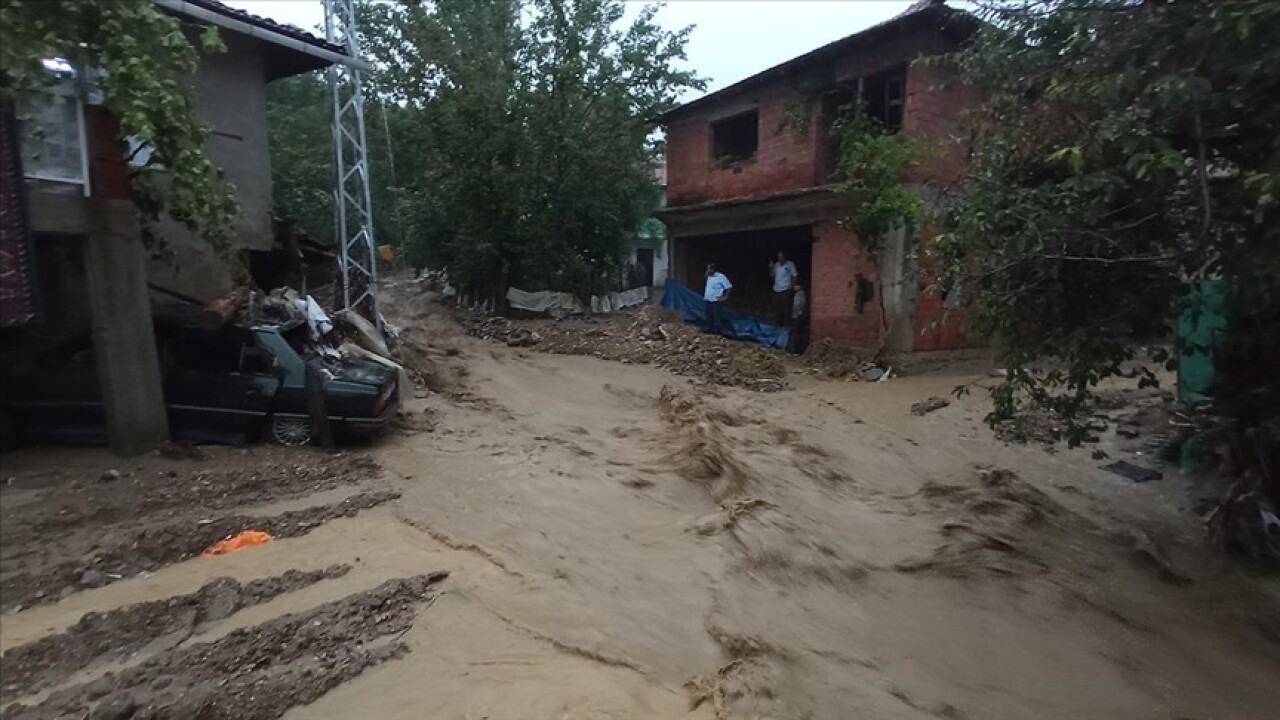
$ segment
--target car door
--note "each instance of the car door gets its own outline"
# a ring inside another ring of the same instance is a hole
[[[256,433],[269,413],[280,383],[274,372],[274,359],[258,347],[247,330],[232,328],[210,332],[191,330],[180,333],[176,339],[175,360],[166,382],[171,424],[175,436],[191,439],[238,442]]]

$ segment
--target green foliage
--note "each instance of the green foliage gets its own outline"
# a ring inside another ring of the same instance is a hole
[[[980,3],[979,11],[988,24],[973,46],[953,60],[985,99],[973,115],[978,129],[969,176],[951,205],[937,250],[976,285],[980,327],[1007,348],[1008,378],[996,391],[993,423],[1013,417],[1024,403],[1048,405],[1070,417],[1087,405],[1093,387],[1106,378],[1137,373],[1147,385],[1157,378],[1131,361],[1165,359],[1142,350],[1167,340],[1188,280],[1221,277],[1235,289],[1216,392],[1216,412],[1235,472],[1264,476],[1276,498],[1280,459],[1275,369],[1280,366],[1276,332],[1280,293],[1276,200],[1280,177],[1280,3],[1258,0],[1135,2],[1128,0],[1042,0]],[[1082,436],[1078,422],[1070,441]]]
[[[207,239],[215,247],[223,248],[237,210],[231,188],[203,153],[206,132],[195,119],[182,82],[194,71],[200,54],[178,20],[158,10],[151,0],[3,0],[0,4],[0,91],[4,101],[18,106],[52,80],[40,63],[45,58],[63,57],[82,71],[90,71],[101,86],[105,105],[118,117],[124,133],[154,148],[150,162],[167,167],[169,176],[161,195],[170,215]],[[215,29],[209,28],[195,40],[206,53],[224,50]],[[144,196],[143,207],[158,207],[157,189],[134,186]]]
[[[334,237],[334,215],[333,194],[335,182],[334,158],[331,124],[333,110],[331,93],[323,75],[313,74],[278,80],[267,87],[267,109],[273,188],[273,211],[277,217],[295,219],[301,227],[318,239],[332,241]],[[372,176],[382,181],[382,176],[371,172]]]
[[[381,69],[372,80],[376,95],[395,107],[391,125],[406,251],[413,260],[447,269],[453,282],[463,289],[500,299],[508,283],[532,289],[556,288],[580,292],[600,291],[619,271],[625,243],[651,211],[655,188],[651,173],[654,148],[650,136],[681,90],[703,86],[697,76],[677,69],[689,31],[666,32],[654,22],[656,7],[645,8],[629,26],[621,23],[625,6],[617,0],[403,0],[394,4],[368,4],[359,9],[367,51]]]
[[[333,193],[335,181],[334,155],[331,131],[332,109],[331,90],[322,72],[275,81],[267,89],[267,106],[273,181],[273,209],[277,217],[292,219],[315,238],[331,242],[335,241]],[[396,151],[397,161],[412,163],[415,152],[411,144],[393,149],[388,138],[400,132],[409,112],[398,106],[385,104],[375,95],[366,99],[365,111],[375,238],[378,244],[401,245],[400,228],[396,210],[399,203],[399,190],[392,155]]]
[[[904,175],[925,156],[924,150],[918,140],[901,133],[887,131],[868,117],[861,107],[856,104],[843,112],[833,125],[832,133],[838,139],[836,166],[832,181],[839,192],[847,196],[851,209],[841,224],[856,233],[864,247],[874,253],[883,234],[899,226],[912,233],[921,217],[922,205],[919,194],[904,184]]]

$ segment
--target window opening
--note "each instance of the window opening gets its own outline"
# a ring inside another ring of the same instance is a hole
[[[752,111],[719,121],[712,124],[713,143],[713,159],[720,164],[743,161],[754,158],[758,149],[758,111]]]

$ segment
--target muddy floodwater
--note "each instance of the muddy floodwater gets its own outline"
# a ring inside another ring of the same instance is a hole
[[[1280,588],[1207,547],[1192,506],[1193,482],[1168,467],[1159,481],[1138,483],[1102,470],[1093,450],[1141,460],[1112,432],[1083,450],[1004,444],[983,423],[990,366],[960,362],[875,383],[836,381],[791,369],[781,390],[722,386],[653,366],[542,352],[466,336],[430,298],[392,288],[387,313],[405,331],[426,387],[409,397],[398,429],[377,443],[336,453],[268,447],[202,448],[186,457],[113,458],[101,449],[28,449],[5,457],[0,500],[0,692],[4,718],[189,718],[332,720],[683,718],[953,720],[1256,720],[1276,718],[1280,702]],[[273,541],[212,559],[199,555],[211,542],[244,529],[270,532]],[[959,383],[975,391],[952,398]]]

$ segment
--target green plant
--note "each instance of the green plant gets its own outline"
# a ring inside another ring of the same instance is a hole
[[[225,50],[214,27],[203,31],[194,45],[177,19],[159,10],[152,0],[1,0],[0,5],[0,98],[21,110],[32,93],[46,88],[52,79],[41,63],[50,58],[64,58],[99,82],[105,104],[119,120],[123,132],[152,148],[151,162],[169,169],[164,189],[142,187],[143,177],[134,178],[143,206],[157,212],[162,204],[169,214],[218,248],[224,248],[237,209],[231,187],[203,154],[206,132],[195,118],[182,83],[195,69],[200,53]]]
[[[1224,475],[1241,480],[1238,497],[1266,495],[1280,503],[1280,394],[1274,368],[1280,367],[1280,218],[1275,217],[1280,188],[1280,43],[1280,4],[1263,0],[1133,2],[1129,0],[1038,0],[978,3],[985,26],[972,46],[950,59],[983,99],[974,109],[975,140],[968,177],[946,204],[945,231],[934,247],[952,268],[966,274],[977,293],[976,325],[1005,346],[1008,377],[996,390],[992,424],[1015,418],[1027,405],[1047,406],[1070,419],[1068,442],[1084,438],[1080,416],[1100,381],[1136,373],[1144,385],[1159,381],[1147,364],[1177,363],[1164,348],[1189,282],[1219,278],[1232,288],[1225,335],[1219,349],[1213,407],[1200,420],[1215,447],[1223,448]]]
[[[486,296],[500,304],[508,285],[586,293],[603,291],[620,273],[625,243],[652,211],[656,188],[652,174],[656,126],[684,88],[702,87],[701,78],[675,67],[683,55],[689,29],[669,33],[655,22],[656,6],[647,7],[627,26],[620,25],[625,6],[617,0],[402,0],[396,4],[368,3],[359,10],[368,53],[381,69],[372,80],[378,97],[394,107],[392,130],[407,252],[417,261],[448,270],[451,281],[465,293]]]
[[[863,246],[874,254],[883,235],[897,227],[904,227],[908,233],[914,231],[922,216],[923,204],[917,192],[904,184],[905,173],[924,158],[926,152],[919,141],[903,134],[886,130],[869,117],[859,105],[844,110],[833,125],[832,134],[837,138],[837,155],[832,184],[849,199],[850,209],[841,224],[856,233]]]

